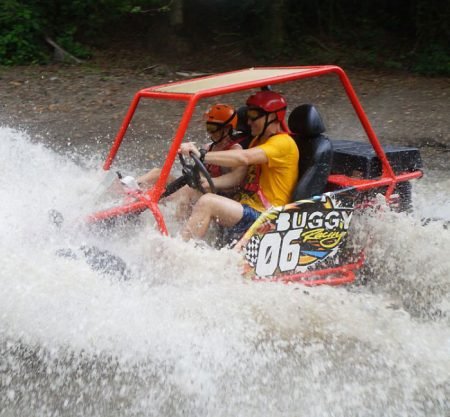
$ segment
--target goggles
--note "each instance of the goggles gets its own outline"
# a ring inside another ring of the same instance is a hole
[[[206,125],[206,129],[209,134],[212,134],[217,132],[223,128],[224,126],[221,124],[211,122],[207,122]]]
[[[266,115],[268,113],[263,110],[264,109],[256,108],[251,108],[247,110],[247,119],[251,121],[255,121],[260,118]]]

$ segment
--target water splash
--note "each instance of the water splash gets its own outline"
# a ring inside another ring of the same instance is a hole
[[[88,235],[79,225],[79,219],[94,206],[92,199],[104,174],[86,160],[82,167],[66,156],[60,156],[16,130],[0,127],[0,151],[3,156],[3,174],[0,180],[0,221],[2,267],[0,273],[0,415],[126,416],[229,415],[249,416],[274,415],[291,416],[405,415],[442,416],[448,410],[450,333],[448,325],[449,263],[444,259],[450,235],[438,224],[421,227],[420,218],[434,204],[428,202],[411,217],[385,211],[366,219],[358,233],[370,230],[372,237],[368,251],[367,284],[341,288],[310,288],[294,285],[252,283],[241,279],[236,253],[202,248],[156,234],[145,217],[143,227],[105,237]],[[121,255],[132,270],[133,280],[120,282],[92,269],[83,261],[55,256],[56,249],[85,243],[98,245]],[[63,212],[67,222],[61,230],[50,226],[47,211],[53,207]]]

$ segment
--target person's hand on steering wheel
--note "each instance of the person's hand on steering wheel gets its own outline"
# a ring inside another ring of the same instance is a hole
[[[182,143],[179,149],[179,157],[183,168],[182,169],[183,174],[186,179],[186,183],[191,187],[196,189],[203,193],[211,192],[216,194],[216,189],[210,174],[204,164],[203,160],[205,153],[198,150],[193,142]],[[185,161],[184,156],[190,156],[194,162],[193,166]],[[208,185],[207,187],[202,187],[205,179]]]
[[[184,156],[190,156],[191,153],[195,155],[199,160],[201,156],[200,152],[196,146],[195,147],[195,142],[185,142],[187,143],[182,143],[180,147],[178,152]]]
[[[211,187],[209,183],[208,179],[202,176],[200,179],[200,184],[202,189],[206,192],[211,192]]]

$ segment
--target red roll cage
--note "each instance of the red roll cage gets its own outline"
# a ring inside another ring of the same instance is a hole
[[[110,150],[103,166],[103,170],[109,170],[115,158],[138,105],[141,99],[157,99],[183,101],[187,103],[159,177],[154,186],[145,192],[136,196],[137,200],[132,203],[100,212],[90,216],[90,220],[97,221],[116,215],[123,215],[148,208],[153,213],[161,233],[168,234],[163,216],[158,207],[158,202],[164,190],[172,167],[196,106],[200,99],[272,85],[330,74],[336,74],[339,78],[350,101],[381,163],[382,173],[378,179],[364,179],[354,178],[343,175],[330,175],[327,182],[338,187],[346,187],[351,186],[360,191],[376,188],[387,187],[385,195],[389,201],[397,183],[421,177],[423,172],[419,170],[396,175],[392,168],[345,72],[339,66],[325,65],[323,66],[260,67],[239,70],[161,85],[143,89],[136,93]]]

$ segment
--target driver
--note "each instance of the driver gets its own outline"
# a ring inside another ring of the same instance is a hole
[[[226,104],[214,104],[204,114],[203,119],[205,122],[205,126],[211,140],[211,143],[205,145],[202,149],[202,153],[233,150],[242,150],[242,146],[238,143],[242,140],[242,135],[237,137],[235,130],[238,122],[238,115],[234,108]],[[237,168],[224,167],[209,163],[204,164],[212,178],[216,178],[215,185],[218,191],[222,195],[231,195],[236,192],[233,184],[238,184],[245,176],[248,167],[235,167]],[[177,213],[177,217],[182,217],[189,213],[189,207],[201,196],[200,192],[186,185],[172,195],[178,201]],[[150,186],[156,181],[160,174],[162,168],[154,168],[137,179],[139,186],[146,188]],[[206,179],[202,178],[202,186],[206,189],[210,189]],[[173,176],[167,181],[174,181]]]
[[[239,143],[241,139],[235,137],[235,131],[238,121],[238,117],[234,108],[226,104],[215,104],[208,109],[204,114],[203,119],[206,123],[206,130],[209,135],[211,140],[211,144],[206,144],[203,148],[206,152],[215,151],[222,151],[232,149],[239,150],[243,148]],[[162,168],[153,168],[152,170],[138,178],[137,181],[140,186],[147,188],[153,184],[158,178]],[[212,178],[220,176],[231,171],[231,169],[211,164],[205,164]],[[171,181],[175,178],[171,177],[168,181]]]
[[[283,130],[284,119],[286,112],[287,104],[283,96],[273,91],[266,90],[257,92],[249,97],[246,103],[248,107],[247,115],[251,133],[254,138],[247,149],[232,149],[227,151],[207,152],[204,156],[193,143],[184,143],[180,148],[180,153],[187,156],[192,152],[206,163],[231,168],[248,167],[248,172],[241,187],[244,191],[238,201],[220,195],[209,193],[202,195],[195,204],[191,215],[182,231],[182,236],[184,240],[204,237],[212,220],[217,221],[219,225],[230,228],[229,233],[242,235],[264,210],[272,206],[281,206],[289,202],[297,180],[299,153],[296,143],[291,136]],[[214,180],[214,184],[224,185],[225,178],[231,181],[226,184],[230,188],[239,185],[240,179],[223,176]]]

